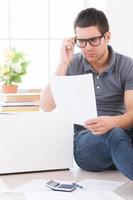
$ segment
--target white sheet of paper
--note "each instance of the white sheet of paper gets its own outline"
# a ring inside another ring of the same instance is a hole
[[[6,192],[10,192],[10,189],[9,188],[1,178],[0,179],[0,193]]]
[[[78,182],[79,184],[83,186],[86,191],[113,191],[122,185],[126,183],[123,182],[115,181],[106,180],[96,179],[83,179],[82,181]]]
[[[17,187],[12,190],[14,192],[20,193],[24,193],[28,191],[50,191],[51,189],[47,187],[46,186],[46,182],[49,180],[41,179],[34,179],[24,184]]]
[[[25,198],[26,196],[27,200],[45,200],[43,199],[52,200],[82,200],[80,199],[87,200],[93,200],[91,199],[98,200],[123,200],[123,198],[119,197],[119,196],[112,192],[82,192],[72,193],[74,192],[67,193],[69,192],[56,192],[58,191],[42,192],[43,191],[37,192],[38,191],[32,192],[30,191],[25,193]]]
[[[51,79],[50,84],[53,96],[58,110],[66,115],[71,119],[73,123],[81,125],[84,125],[86,120],[97,117],[97,113],[95,95],[92,74],[84,74],[86,75],[66,76],[55,76]]]
[[[0,193],[0,200],[27,200],[27,199],[24,194],[20,193],[16,193],[9,192],[5,193]]]

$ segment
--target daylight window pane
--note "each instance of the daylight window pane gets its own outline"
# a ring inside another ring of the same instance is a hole
[[[48,0],[12,0],[11,3],[11,32],[12,38],[47,38],[48,36],[48,28],[47,30],[48,24]]]
[[[8,39],[8,34],[9,36],[8,29],[8,24],[9,12],[8,14],[9,10],[9,3],[8,5],[9,1],[7,0],[3,0],[5,1],[1,0],[0,3],[0,39]]]
[[[74,32],[73,31],[73,22],[78,12],[82,10],[84,5],[83,2],[84,4],[83,0],[66,0],[68,1],[62,0],[50,0],[51,4],[50,5],[50,36],[53,38],[62,38],[70,36],[73,36]]]
[[[8,47],[8,40],[4,41],[6,40],[1,40],[0,43],[0,64],[3,64],[5,57],[4,59],[5,53],[5,49],[9,48]],[[0,86],[1,85],[4,83],[0,82]],[[1,87],[0,89],[1,91]]]
[[[4,60],[4,55],[5,51],[8,47],[8,40],[1,40],[0,43],[0,64],[2,64]]]
[[[50,61],[50,75],[52,76],[54,74],[55,70],[56,69],[58,64],[59,64],[60,58],[60,48],[62,41],[63,40],[53,40],[55,41],[51,41],[50,44],[50,56],[52,59]]]
[[[48,79],[48,50],[47,52],[48,46],[48,42],[46,41],[13,41],[12,47],[13,46],[17,48],[17,49],[22,51],[26,53],[30,62],[30,64],[28,68],[28,72],[26,76],[24,76],[23,81],[20,85],[21,88],[27,88],[25,89],[32,88],[43,88],[46,83],[47,83]]]

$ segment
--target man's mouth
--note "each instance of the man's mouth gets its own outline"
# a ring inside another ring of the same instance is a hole
[[[90,57],[94,57],[95,55],[95,53],[85,53],[84,52],[85,56]]]

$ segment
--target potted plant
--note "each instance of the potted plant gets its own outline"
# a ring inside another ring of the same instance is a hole
[[[22,82],[22,78],[27,72],[27,68],[29,64],[29,61],[27,59],[25,54],[20,51],[18,51],[14,48],[10,48],[5,51],[4,59],[4,63],[2,64],[0,64],[0,80],[3,84],[2,83],[2,88],[3,92],[9,92],[7,93],[15,92],[17,91],[18,83],[20,83]],[[10,89],[12,90],[9,90]]]

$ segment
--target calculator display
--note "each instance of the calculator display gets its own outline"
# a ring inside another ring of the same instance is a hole
[[[54,181],[49,181],[49,185],[54,186],[52,187],[56,187],[56,186],[60,185],[60,184]]]

